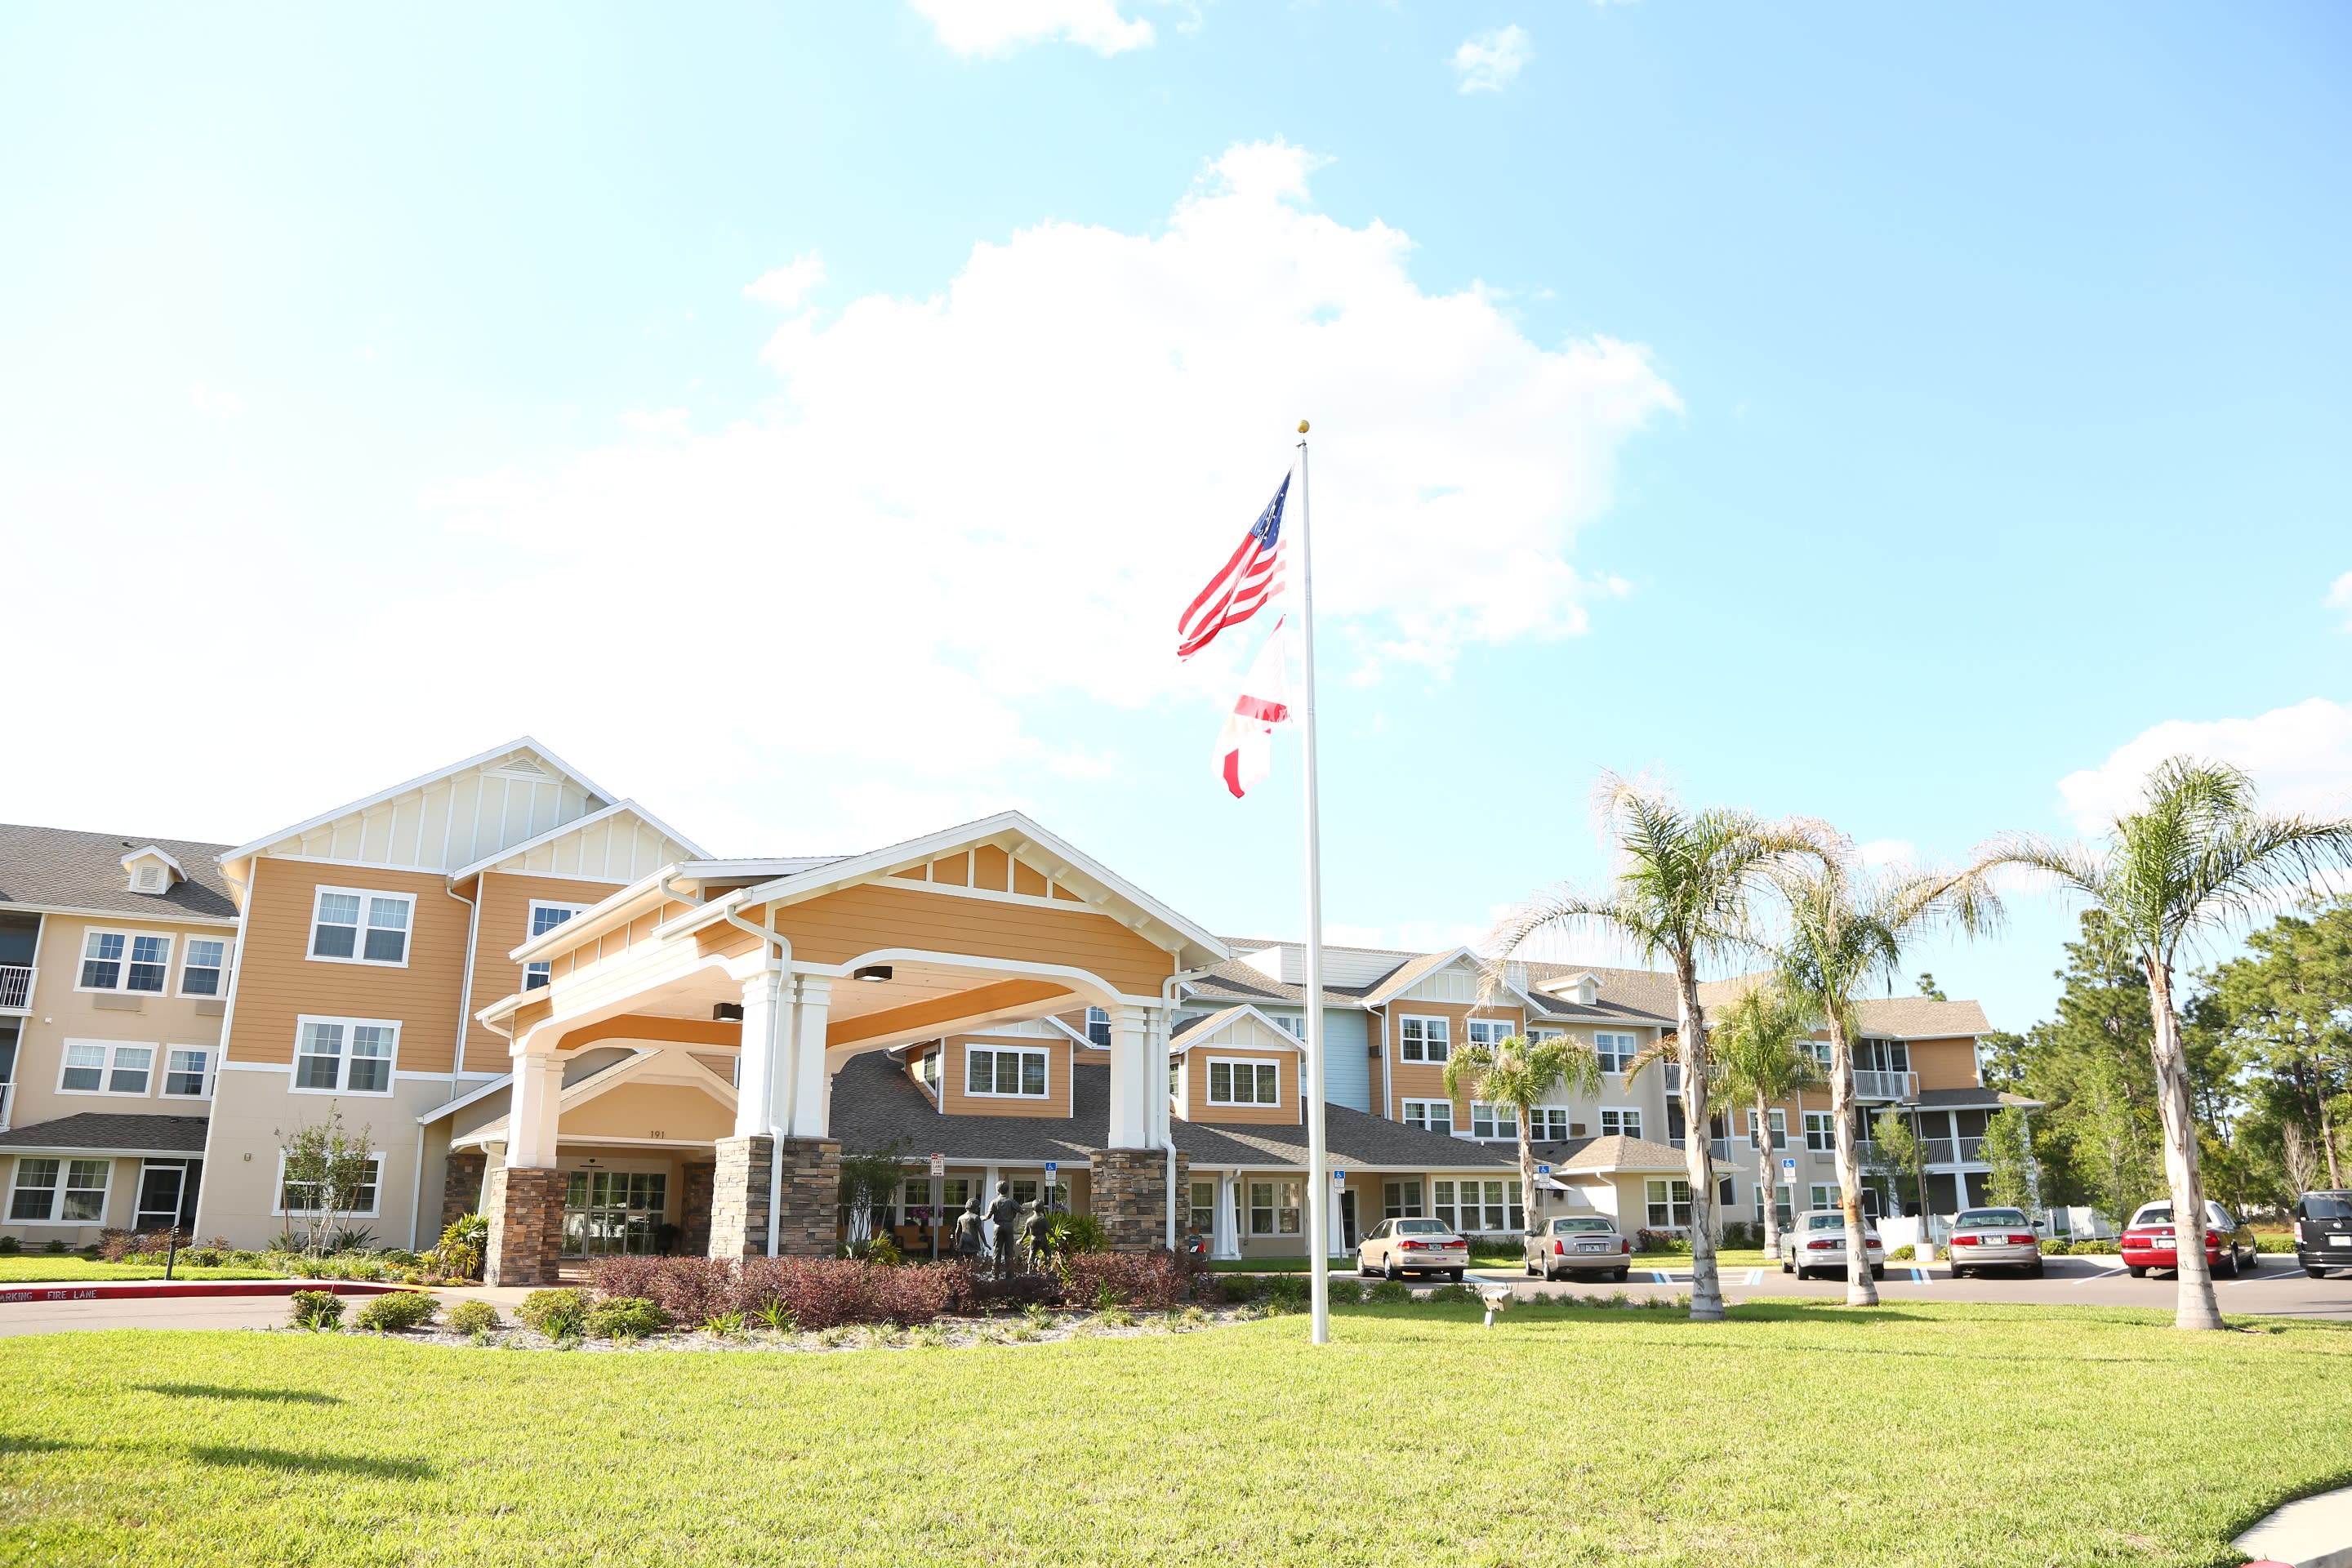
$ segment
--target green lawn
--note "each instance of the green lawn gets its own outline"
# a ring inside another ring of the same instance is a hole
[[[15,1257],[0,1257],[0,1286],[32,1283],[161,1279],[165,1272],[163,1264],[109,1263],[86,1259],[75,1255],[32,1254]],[[267,1268],[223,1267],[198,1268],[181,1262],[173,1269],[173,1279],[253,1279],[282,1277]]]
[[[2352,1328],[2294,1321],[2191,1339],[2148,1312],[1902,1304],[1871,1311],[1783,1301],[1704,1327],[1662,1310],[1516,1309],[1485,1331],[1471,1306],[1345,1310],[1320,1352],[1294,1316],[1197,1333],[984,1348],[795,1354],[524,1352],[323,1336],[123,1331],[0,1340],[0,1562],[233,1564],[911,1563],[1379,1563],[1401,1549],[1373,1521],[1406,1521],[1417,1563],[1498,1565],[1638,1560],[1646,1564],[2209,1564],[2232,1561],[2227,1540],[2280,1501],[2352,1479]]]

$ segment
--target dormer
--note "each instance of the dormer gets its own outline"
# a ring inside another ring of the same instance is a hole
[[[1555,983],[1549,988],[1553,994],[1580,1005],[1590,1007],[1597,1004],[1601,983],[1599,976],[1591,972],[1584,972]]]
[[[159,897],[168,894],[176,884],[186,879],[184,869],[173,856],[159,847],[152,844],[131,851],[120,858],[128,879],[128,890],[134,893]]]

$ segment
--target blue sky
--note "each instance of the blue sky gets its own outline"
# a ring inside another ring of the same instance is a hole
[[[1599,768],[1661,771],[1692,800],[1825,816],[1862,841],[1949,858],[1997,829],[2069,830],[2180,747],[2243,761],[2284,805],[2342,807],[2352,770],[2352,528],[2347,528],[2352,19],[2329,6],[1916,9],[1633,5],[940,5],[916,6],[412,8],[394,22],[291,8],[16,8],[0,16],[0,125],[13,242],[0,250],[0,488],[23,695],[0,818],[236,839],[525,731],[724,853],[854,848],[1015,803],[1220,930],[1297,933],[1295,759],[1242,805],[1216,791],[1207,754],[1234,667],[1176,669],[1165,626],[1272,490],[1298,415],[1317,420],[1328,918],[1341,937],[1432,943],[1474,933],[1538,883],[1600,873],[1587,798]],[[2065,918],[2028,896],[2003,938],[1920,962],[2016,1028],[2044,1009]]]

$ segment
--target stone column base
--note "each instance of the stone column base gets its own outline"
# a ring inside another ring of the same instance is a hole
[[[477,1205],[485,1204],[485,1169],[488,1156],[479,1149],[451,1150],[446,1156],[440,1227],[444,1229],[466,1214],[478,1212]]]
[[[1169,1157],[1164,1150],[1099,1150],[1090,1155],[1091,1207],[1112,1251],[1145,1251],[1166,1247]],[[1189,1159],[1180,1151],[1175,1158],[1180,1240],[1190,1219],[1182,1202],[1189,1175]]]
[[[838,1229],[839,1143],[809,1139],[775,1140],[763,1135],[719,1140],[711,1200],[708,1256],[746,1258],[766,1256],[772,1162],[782,1160],[781,1204],[778,1212],[778,1251],[787,1256],[830,1257],[837,1250]]]
[[[710,1235],[715,1166],[709,1162],[688,1162],[681,1166],[681,1227],[680,1250],[687,1255],[707,1255]]]
[[[511,1168],[502,1165],[489,1172],[481,1211],[489,1222],[484,1283],[492,1286],[544,1286],[557,1283],[561,1258],[562,1210],[567,1185],[567,1173],[553,1168]]]

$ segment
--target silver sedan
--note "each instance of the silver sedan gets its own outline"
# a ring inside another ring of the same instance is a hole
[[[1955,1279],[1990,1268],[2021,1269],[2029,1277],[2041,1277],[2045,1270],[2038,1237],[2028,1215],[2015,1208],[1980,1208],[1963,1211],[1955,1218],[1948,1246],[1950,1269]]]

